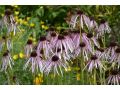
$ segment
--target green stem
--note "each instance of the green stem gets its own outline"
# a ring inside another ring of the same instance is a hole
[[[84,64],[82,54],[81,55],[81,83],[83,86],[84,82],[84,71],[82,69],[84,68]]]
[[[89,81],[90,85],[92,85],[91,74],[87,73],[89,74]]]
[[[103,83],[102,72],[101,68],[100,70],[100,80],[101,86]]]
[[[9,86],[11,84],[10,81],[10,77],[8,73],[9,72],[5,72],[5,73],[7,77],[7,81]]]
[[[94,85],[96,85],[96,68],[94,68],[94,72],[93,77],[94,81]]]
[[[104,50],[106,48],[106,44],[105,37],[106,39],[105,34],[103,39],[104,43],[103,41]],[[105,84],[105,70],[103,70],[103,84]]]
[[[105,86],[105,69],[103,72],[103,83]]]

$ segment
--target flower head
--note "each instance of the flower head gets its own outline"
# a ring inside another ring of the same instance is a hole
[[[106,33],[110,33],[111,31],[111,29],[107,21],[103,20],[101,20],[101,23],[98,28],[98,36],[101,36],[105,34]]]
[[[5,16],[3,18],[4,25],[5,25],[8,31],[8,33],[13,32],[15,36],[17,30],[20,31],[14,17],[11,10],[9,9],[8,8],[5,12]]]
[[[120,83],[120,75],[119,71],[115,69],[116,70],[111,70],[109,77],[107,79],[107,84],[119,85]]]
[[[25,47],[25,53],[27,57],[28,57],[33,50],[34,45],[33,47],[33,42],[30,38],[27,42],[26,46]]]
[[[8,67],[11,69],[13,68],[11,67],[15,64],[14,63],[12,59],[9,51],[7,49],[7,51],[3,53],[2,62],[2,63],[1,71],[5,71],[9,68]]]
[[[42,70],[43,66],[43,61],[38,55],[36,52],[37,51],[32,51],[30,57],[27,61],[24,67],[25,70],[28,66],[29,67],[30,64],[30,69],[32,72],[33,73],[37,71],[38,73],[38,71],[43,72]]]
[[[86,16],[82,11],[78,10],[76,14],[71,17],[70,25],[72,28],[76,28],[78,26],[76,25],[81,26],[79,27],[83,29],[84,24],[85,25],[88,26],[88,25],[90,21],[89,17]]]
[[[102,64],[99,58],[100,57],[95,56],[97,55],[92,55],[90,59],[87,63],[87,64],[84,69],[87,68],[89,72],[93,72],[92,71],[94,68],[99,69],[103,69],[101,68],[105,69]]]
[[[47,74],[48,74],[53,71],[55,76],[57,73],[59,75],[61,73],[62,76],[63,74],[62,68],[66,69],[67,67],[67,63],[63,61],[58,57],[60,56],[54,55],[48,60],[47,60],[44,68],[44,72]],[[60,70],[60,73],[59,72]]]

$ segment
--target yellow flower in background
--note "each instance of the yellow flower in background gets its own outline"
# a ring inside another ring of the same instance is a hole
[[[16,11],[14,12],[16,16],[17,15],[19,14],[19,11]]]
[[[43,77],[34,77],[36,78],[32,81],[36,84],[34,85],[38,85],[42,84],[43,80]]]
[[[27,17],[27,21],[31,20],[30,19],[30,17]]]
[[[24,20],[23,19],[23,24],[27,26],[28,24],[28,22]]]
[[[77,73],[76,78],[78,82],[80,79],[80,74]]]
[[[46,22],[41,21],[40,24],[41,25],[42,25]]]
[[[20,29],[21,32],[24,32],[26,30],[24,29]]]
[[[30,23],[30,27],[32,28],[36,26],[35,25],[34,23]]]
[[[1,16],[3,17],[4,15],[2,12]]]
[[[44,29],[47,30],[48,28],[48,26],[45,26]]]
[[[43,30],[45,27],[45,25],[40,26],[42,27]]]
[[[18,59],[18,55],[13,55],[13,59],[15,60]]]
[[[21,18],[17,21],[21,24],[23,24],[23,20]]]
[[[38,44],[37,43],[35,38],[31,37],[28,38],[31,40],[32,40],[34,45]]]
[[[19,56],[20,58],[24,58],[26,56],[21,52],[20,51]]]
[[[40,83],[39,78],[37,76],[34,80],[34,83],[37,85],[41,84]]]
[[[17,15],[16,17],[15,15],[15,20],[19,20]]]
[[[64,70],[67,72],[71,71],[71,67],[69,67]]]
[[[40,74],[39,72],[38,77],[43,77],[43,74]]]
[[[42,25],[42,27],[41,25],[42,29],[47,30],[48,28],[48,26]]]
[[[36,41],[36,39],[32,37],[27,38],[31,40],[33,41]]]

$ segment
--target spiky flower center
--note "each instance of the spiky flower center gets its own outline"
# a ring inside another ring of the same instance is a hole
[[[31,53],[31,57],[36,57],[37,55],[36,51],[34,51]]]
[[[93,34],[92,33],[88,33],[87,36],[88,38],[92,38],[93,36]]]
[[[79,11],[78,9],[77,14],[82,15],[83,13],[80,9]]]
[[[68,36],[69,34],[66,30],[63,34],[64,36]]]
[[[41,38],[40,36],[40,41],[45,41],[46,39],[45,35],[44,37],[43,35]]]
[[[98,59],[96,55],[92,55],[91,58],[91,60],[97,60]]]
[[[54,32],[52,32],[51,35],[51,37],[56,37],[56,33]]]
[[[6,52],[4,53],[3,54],[4,57],[8,56],[8,52]]]
[[[59,48],[57,48],[57,52],[60,52],[62,50]]]
[[[4,36],[1,38],[4,40],[7,38]]]
[[[16,80],[16,76],[15,76],[12,77],[14,82]]]
[[[52,58],[52,61],[55,62],[59,60],[59,57],[56,55],[55,54]]]
[[[115,51],[116,53],[120,53],[120,47],[118,47]]]
[[[32,44],[32,40],[29,39],[27,42],[28,45],[31,45]]]
[[[102,19],[100,23],[103,24],[106,22],[106,21]]]
[[[82,48],[86,46],[87,45],[83,42],[82,42],[78,45]]]
[[[118,44],[115,42],[110,42],[109,46],[112,47],[114,47]]]
[[[62,35],[59,35],[58,38],[60,40],[62,40],[66,38]]]
[[[6,9],[8,10],[5,10],[5,15],[9,16],[9,15],[13,14],[12,13],[10,9]]]
[[[76,31],[72,31],[72,33],[79,34],[80,32],[80,30],[74,30]]]
[[[117,70],[111,70],[111,75],[115,75],[119,74],[119,71]]]
[[[90,17],[90,20],[93,21],[94,19],[94,17]]]

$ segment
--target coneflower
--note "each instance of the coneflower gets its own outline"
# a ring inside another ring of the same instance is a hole
[[[94,43],[91,39],[92,37],[95,42],[93,35],[94,34],[89,34],[89,35],[85,33],[82,33],[82,37],[81,42],[84,42],[85,43],[87,48],[89,51],[90,52],[93,54],[94,52],[93,53],[94,50],[92,48],[94,44]],[[95,43],[97,43],[96,41]]]
[[[94,36],[93,33],[87,33],[88,40],[91,45],[91,48],[93,44],[94,45],[98,47],[100,47],[100,46],[97,40],[97,37]]]
[[[87,64],[84,69],[88,68],[86,69],[90,72],[92,72],[92,71],[94,68],[99,69],[105,69],[102,64],[100,58],[95,55],[92,55],[90,59],[87,63]]]
[[[60,60],[59,56],[55,55],[54,55],[48,60],[47,60],[44,68],[44,72],[48,75],[49,73],[53,71],[54,75],[58,74],[59,76],[61,74],[63,77],[63,73],[62,68],[66,69],[68,65],[68,63],[61,60]],[[59,71],[60,71],[60,72],[59,73]]]
[[[117,47],[117,43],[115,42],[110,42],[109,46],[108,47],[105,51],[106,55],[106,59],[111,62],[114,60],[112,56],[116,55],[115,54],[115,51]]]
[[[100,57],[101,60],[105,60],[106,59],[106,55],[105,50],[104,48],[100,48],[96,47],[96,51],[95,52],[98,57]]]
[[[1,71],[5,71],[9,68],[8,67],[11,69],[13,68],[11,67],[15,64],[14,63],[12,59],[9,51],[7,49],[7,51],[3,53],[2,62],[2,63]]]
[[[68,31],[64,31],[66,32],[63,32],[63,34],[67,42],[66,44],[70,51],[72,53],[75,47],[73,42],[70,36],[70,33]]]
[[[89,30],[94,30],[92,31],[96,30],[95,31],[98,29],[98,25],[96,21],[95,21],[93,17],[90,17],[90,22],[88,19],[88,23],[87,26]]]
[[[36,51],[32,51],[30,56],[25,65],[23,69],[26,70],[26,68],[31,68],[29,69],[33,72],[31,73],[35,73],[36,71],[39,72],[37,71],[43,72],[43,68],[42,70],[43,66],[43,62],[44,63],[40,56],[37,55]]]
[[[40,37],[39,43],[37,49],[37,53],[39,54],[42,49],[43,51],[44,54],[43,54],[47,60],[49,58],[51,53],[53,53],[52,48],[50,47],[52,47],[50,43],[46,38],[47,37],[44,36]]]
[[[6,37],[4,36],[3,35],[0,41],[0,52],[2,50],[3,46],[5,46]]]
[[[55,32],[55,28],[51,27],[46,31],[46,39],[49,40],[50,40],[52,36],[50,35]]]
[[[79,24],[80,28],[84,29],[83,28],[84,25],[88,26],[88,24],[90,21],[89,17],[86,16],[82,11],[78,10],[76,14],[71,17],[70,26],[72,26],[72,28],[76,28],[76,26],[78,23],[79,21]]]
[[[75,57],[79,55],[82,55],[84,59],[84,60],[88,60],[89,53],[90,55],[92,50],[91,51],[91,47],[87,46],[88,45],[84,42],[80,42],[79,47],[77,47],[74,51],[74,55]]]
[[[111,56],[110,61],[113,62],[118,62],[120,65],[120,47],[118,47],[115,49],[115,53]]]
[[[74,46],[76,49],[79,45],[80,41],[80,31],[78,30],[74,30],[76,31],[72,31],[71,34],[71,38],[74,44]]]
[[[70,46],[73,44],[70,40],[70,38],[64,35],[60,34],[59,33],[58,38],[55,45],[55,49],[57,52],[58,47],[61,51],[62,54],[63,50],[63,47],[65,52],[67,55],[70,51],[72,54],[74,46]]]
[[[99,45],[95,37],[93,37],[93,34],[88,34],[90,33],[86,34],[83,30],[81,33],[81,37],[80,35],[80,31],[76,31],[72,33],[72,38],[74,45],[75,49],[79,48],[80,43],[83,42],[84,42],[88,50],[92,53],[93,52],[92,47],[94,45],[97,45],[99,48]],[[93,44],[92,43],[93,41]]]
[[[25,53],[28,58],[30,54],[33,50],[33,41],[30,39],[28,39],[28,40],[25,47]]]
[[[8,8],[5,12],[5,16],[3,18],[4,23],[7,29],[8,29],[8,33],[13,32],[15,36],[16,33],[16,30],[20,30],[19,29],[13,15],[11,10],[9,9]]]
[[[52,32],[50,35],[50,37],[48,37],[51,45],[51,48],[54,48],[55,46],[55,44],[57,40],[58,34],[56,32]]]
[[[101,20],[101,22],[98,28],[98,36],[101,36],[105,34],[106,33],[110,33],[111,29],[107,21],[103,20]]]
[[[9,51],[12,47],[11,44],[11,40],[5,36],[2,36],[2,38],[0,42],[0,49],[1,51],[3,47],[6,47]]]
[[[60,59],[65,61],[66,62],[70,60],[71,57],[72,59],[72,53],[65,53],[65,50],[63,46],[62,50],[63,48],[62,53],[60,48],[58,48],[56,53],[55,51],[55,54],[59,56]]]
[[[107,84],[118,85],[119,85],[120,81],[120,75],[119,70],[115,69],[113,70],[111,70],[110,73],[109,77],[107,79]]]

